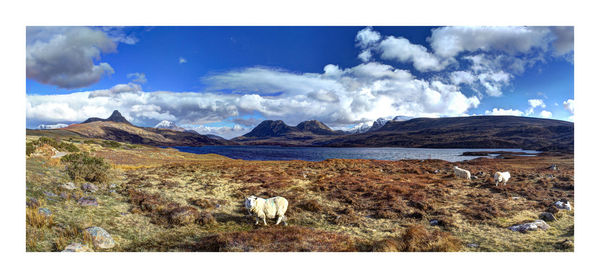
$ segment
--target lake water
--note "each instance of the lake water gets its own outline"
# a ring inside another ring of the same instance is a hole
[[[415,159],[439,159],[453,162],[473,159],[481,156],[461,156],[462,153],[468,151],[498,151],[521,152],[532,154],[539,153],[535,151],[516,149],[438,149],[416,148],[398,148],[394,147],[376,148],[365,148],[361,147],[353,148],[304,147],[257,146],[204,146],[200,147],[173,147],[181,151],[199,154],[219,154],[233,159],[254,160],[292,160],[321,161],[334,158],[347,159],[365,159],[388,160]]]

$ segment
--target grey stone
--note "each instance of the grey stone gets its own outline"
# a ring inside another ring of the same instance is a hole
[[[555,216],[552,213],[548,212],[544,212],[540,214],[540,219],[547,221],[555,221],[557,220]]]
[[[472,248],[478,248],[479,246],[479,244],[475,243],[471,243],[467,244],[467,247]]]
[[[78,204],[82,206],[98,206],[98,202],[97,202],[96,198],[92,197],[82,197],[78,200]]]
[[[554,171],[556,171],[558,170],[558,166],[555,164],[554,164],[549,167],[547,168]]]
[[[435,226],[435,225],[439,225],[439,221],[436,219],[431,220],[429,221],[430,225]]]
[[[533,222],[520,224],[509,227],[510,230],[525,233],[525,232],[539,230],[537,229],[545,230],[549,228],[548,224],[542,220],[538,219]]]
[[[97,248],[107,249],[112,248],[115,246],[115,242],[109,233],[105,230],[103,228],[94,226],[95,227],[90,227],[85,229],[84,234],[88,235],[91,238],[94,245]]]
[[[571,211],[570,210],[572,209],[570,204],[569,201],[565,200],[559,200],[554,203],[554,206],[559,209],[563,209]]]
[[[77,189],[76,188],[76,187],[74,183],[72,182],[68,182],[60,185],[58,186],[64,189],[71,190]]]
[[[82,190],[90,192],[95,192],[99,189],[98,188],[95,184],[91,183],[85,183],[81,185]]]

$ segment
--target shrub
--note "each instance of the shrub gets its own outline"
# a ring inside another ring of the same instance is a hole
[[[101,183],[105,182],[107,179],[107,172],[109,169],[109,165],[101,158],[91,156],[86,153],[76,153],[72,154],[68,154],[61,158],[61,162],[66,163],[66,171],[72,180],[77,181],[83,181]]]
[[[113,148],[117,148],[121,147],[121,144],[115,141],[102,141],[101,145],[104,147]]]
[[[57,149],[60,150],[70,152],[79,152],[80,150],[74,144],[70,143],[61,142],[58,147]]]
[[[388,238],[378,242],[374,246],[373,251],[382,252],[395,252],[399,251],[408,252],[446,252],[459,251],[461,247],[461,241],[448,233],[437,230],[427,231],[425,227],[421,225],[413,225],[407,229],[405,233],[401,237],[393,238]]]
[[[33,142],[30,142],[26,143],[26,155],[28,156],[34,152],[36,148],[36,147]]]

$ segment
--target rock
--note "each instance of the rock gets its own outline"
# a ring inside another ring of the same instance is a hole
[[[68,182],[60,185],[58,186],[64,189],[71,190],[77,189],[76,188],[76,187],[74,183],[72,182]]]
[[[98,202],[97,202],[96,198],[92,197],[82,197],[78,200],[78,204],[82,206],[98,206]]]
[[[540,219],[547,221],[556,221],[557,219],[552,213],[548,212],[543,212],[540,216],[539,215]]]
[[[430,225],[434,226],[439,225],[439,221],[435,219],[429,221]]]
[[[540,229],[545,230],[549,228],[548,224],[542,220],[537,219],[533,222],[516,225],[509,227],[510,230],[524,233],[528,231],[534,231]]]
[[[46,217],[50,217],[52,214],[52,212],[47,208],[39,208],[38,211],[39,213],[44,215]]]
[[[96,248],[100,248],[105,249],[113,248],[115,246],[115,242],[109,233],[105,230],[103,228],[94,226],[95,227],[90,227],[85,229],[84,234],[84,236],[87,236],[91,238],[92,242]]]
[[[44,194],[49,197],[57,197],[57,194],[53,193],[54,192],[45,191]]]
[[[33,198],[29,198],[26,202],[27,207],[34,208],[35,208],[39,207],[39,201],[37,199],[32,197]]]
[[[546,169],[549,169],[555,171],[559,170],[558,169],[558,166],[555,164],[551,165],[551,166]]]
[[[60,158],[68,154],[67,152],[63,152],[57,151],[56,154],[51,157],[52,158]]]
[[[79,243],[73,243],[69,245],[61,252],[93,252],[93,250],[92,250],[86,246],[83,245]]]
[[[98,189],[98,187],[92,183],[84,183],[83,185],[82,183],[81,189],[85,191],[92,192],[92,193],[97,191]]]
[[[436,174],[437,174],[441,171],[438,169],[437,169],[433,172]]]
[[[571,210],[571,206],[568,200],[563,200],[565,199],[558,201],[557,200],[554,204],[555,207],[559,209],[565,209],[570,211]]]
[[[468,246],[466,247],[473,248],[477,248],[480,246],[476,243],[470,243],[466,245]]]

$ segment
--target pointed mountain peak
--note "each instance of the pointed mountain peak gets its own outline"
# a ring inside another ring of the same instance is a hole
[[[82,123],[87,123],[99,121],[105,122],[107,121],[125,123],[131,125],[133,125],[125,119],[118,110],[114,110],[110,117],[106,119],[103,119],[95,117],[89,118],[85,121]]]

